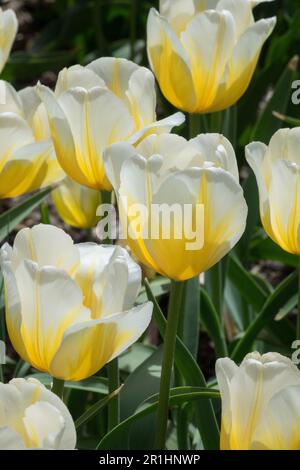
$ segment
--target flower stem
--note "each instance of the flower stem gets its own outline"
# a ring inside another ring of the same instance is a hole
[[[189,113],[189,137],[190,139],[196,137],[200,132],[200,116],[201,115]]]
[[[174,357],[176,337],[183,300],[184,284],[183,282],[172,281],[168,312],[167,325],[164,346],[162,366],[157,416],[155,440],[154,446],[156,450],[161,450],[165,449],[165,445],[167,432],[168,414],[168,408],[170,388],[172,370],[174,361]]]
[[[108,431],[109,431],[118,425],[120,420],[120,404],[119,395],[117,394],[114,398],[113,397],[108,405]],[[118,358],[114,358],[107,366],[108,382],[109,389],[109,393],[111,393],[118,389],[120,385],[119,379],[119,375]]]
[[[300,258],[299,256],[298,265],[298,307],[297,318],[296,335],[296,339],[300,339]]]
[[[50,220],[49,211],[47,206],[45,202],[42,202],[40,205],[40,209],[41,223],[44,224],[50,224]]]
[[[52,389],[51,391],[57,395],[61,400],[63,400],[64,390],[64,385],[65,381],[57,378],[53,377]]]

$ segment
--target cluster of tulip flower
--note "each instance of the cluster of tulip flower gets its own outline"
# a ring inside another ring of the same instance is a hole
[[[204,205],[204,241],[202,249],[191,251],[186,250],[186,239],[143,239],[139,234],[126,240],[127,249],[117,245],[77,244],[60,228],[45,224],[23,229],[16,236],[13,247],[3,244],[0,257],[5,289],[6,325],[12,345],[21,358],[39,371],[46,372],[53,377],[52,392],[36,380],[19,378],[0,384],[0,449],[74,449],[76,445],[76,430],[70,413],[59,396],[63,381],[79,381],[90,377],[116,358],[143,335],[151,320],[153,304],[148,302],[135,306],[142,279],[140,263],[172,281],[157,417],[156,448],[165,448],[171,375],[184,283],[216,265],[237,243],[245,230],[247,211],[234,150],[227,138],[217,133],[194,135],[189,141],[170,132],[186,120],[182,111],[193,114],[221,111],[234,104],[246,91],[254,72],[263,45],[275,26],[276,18],[254,20],[252,11],[258,0],[160,0],[160,14],[153,8],[148,15],[147,45],[151,71],[125,59],[100,58],[86,66],[75,65],[59,73],[54,92],[40,83],[17,92],[10,83],[0,80],[0,198],[12,198],[53,185],[52,199],[61,218],[69,225],[80,228],[91,228],[97,224],[96,210],[101,202],[101,191],[115,191],[121,225],[131,223],[130,206],[137,203],[150,208],[152,204]],[[300,408],[300,373],[289,359],[277,353],[249,353],[239,367],[229,358],[219,359],[215,366],[222,400],[221,449],[300,449],[299,428]],[[279,130],[267,146],[256,141],[246,146],[246,158],[255,174],[259,190],[261,219],[266,232],[284,251],[300,255],[300,190],[300,128]],[[12,10],[0,10],[0,71],[4,67],[17,31],[17,20]],[[181,111],[161,120],[156,119],[156,95],[154,74],[166,99]],[[130,202],[125,208],[122,204],[123,195]]]

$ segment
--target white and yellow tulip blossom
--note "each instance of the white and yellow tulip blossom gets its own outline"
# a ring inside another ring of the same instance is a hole
[[[202,113],[213,112],[225,109],[237,102],[247,89],[256,67],[263,44],[271,33],[276,23],[276,18],[262,19],[255,22],[252,11],[253,6],[258,3],[247,0],[160,0],[160,15],[154,8],[150,10],[147,27],[147,46],[150,65],[158,81],[163,94],[175,107],[190,113]]]
[[[221,450],[300,450],[300,372],[290,359],[277,353],[269,353],[262,355],[255,352],[247,355],[239,367],[229,358],[219,359],[216,364],[216,372],[221,394],[222,404]]]
[[[281,129],[274,134],[270,141],[269,146],[259,142],[253,142],[246,147],[246,159],[253,170],[255,174],[259,190],[260,208],[260,213],[263,226],[268,235],[284,250],[290,253],[300,255],[300,209],[299,205],[300,191],[300,156],[299,152],[300,144],[300,128],[294,128],[292,129]]]
[[[77,65],[61,71],[59,75],[54,94],[48,87],[38,85],[38,91],[47,109],[50,122],[50,126],[58,160],[68,176],[82,185],[99,190],[111,190],[111,186],[105,174],[103,159],[103,153],[106,147],[115,142],[127,140],[134,143],[140,140],[149,133],[169,132],[173,127],[180,124],[184,121],[183,113],[178,113],[160,121],[156,121],[156,103],[155,82],[153,74],[147,69],[125,59],[109,58],[101,58],[84,67]]]
[[[1,73],[5,65],[8,58],[17,32],[18,26],[18,22],[14,11],[10,9],[3,11],[0,6],[0,73]]]
[[[49,450],[74,450],[76,443],[76,434],[74,422],[68,409],[60,399],[37,380],[17,378],[12,380],[7,384],[0,383],[0,450],[28,450],[32,449]]]
[[[0,81],[0,198],[6,198],[15,197],[48,186],[61,180],[65,175],[56,158],[55,152],[47,126],[47,116],[45,112],[45,125],[43,125],[44,132],[41,134],[38,127],[41,102],[33,89],[29,88],[17,93],[11,85],[4,81]]]
[[[71,178],[67,177],[52,192],[52,199],[58,213],[62,220],[69,225],[77,228],[86,229],[94,227],[100,219],[96,214],[97,209],[101,203],[101,192],[81,185],[71,179]]]
[[[50,225],[36,225],[32,229],[26,228],[18,232],[12,249],[7,243],[1,249],[1,262],[5,285],[6,321],[9,335],[14,348],[22,358],[36,368],[60,379],[77,381],[93,375],[107,363],[120,354],[143,334],[150,322],[152,311],[152,304],[148,303],[132,308],[141,284],[141,269],[129,256],[126,250],[120,247],[105,246],[89,243],[74,245],[72,239],[62,230]]]
[[[136,148],[127,143],[114,144],[105,151],[106,170],[117,195],[122,231],[133,253],[142,263],[169,278],[182,281],[193,277],[211,267],[230,251],[244,232],[247,213],[247,208],[238,179],[238,170],[234,151],[230,143],[224,136],[217,134],[204,134],[188,141],[181,137],[171,134],[149,135]],[[156,218],[157,208],[163,209],[167,206],[171,209],[176,206],[173,222]],[[191,240],[197,243],[197,247],[190,245]],[[144,213],[138,211],[139,207],[145,208]],[[169,226],[169,234],[162,233]],[[198,208],[204,210],[197,215]],[[144,236],[145,228],[148,236]]]

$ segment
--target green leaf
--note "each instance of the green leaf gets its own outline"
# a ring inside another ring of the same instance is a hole
[[[92,392],[100,394],[107,395],[108,391],[108,386],[107,379],[103,377],[95,376],[86,379],[82,381],[72,382],[74,381],[65,381],[65,388],[69,389],[80,390],[88,392]],[[45,385],[45,386],[50,387],[52,382],[52,378],[48,374],[42,373],[35,373],[27,376],[27,377],[35,378]]]
[[[109,432],[100,442],[97,448],[99,450],[105,450],[109,449],[112,450],[116,449],[121,450],[120,446],[116,446],[116,443],[122,443],[122,449],[129,449],[129,438],[128,440],[130,426],[138,420],[156,411],[158,404],[157,400],[149,405],[145,403],[144,408],[129,417]],[[220,395],[218,391],[199,387],[181,387],[170,390],[170,407],[179,406],[185,403],[199,400],[197,407],[201,405],[202,401],[207,402],[207,399],[220,399]],[[155,399],[154,395],[147,400],[147,402]],[[217,448],[219,448],[219,443]]]
[[[214,411],[211,402],[208,400],[203,400],[197,408],[197,423],[204,447],[208,449],[217,449],[219,445],[219,431]],[[193,357],[181,340],[177,336],[176,340],[175,359],[175,364],[181,374],[187,383],[195,386],[206,387],[206,382],[201,370]],[[145,278],[144,282],[149,300],[153,301],[154,307],[153,315],[161,335],[164,337],[166,329],[166,320],[160,308],[156,299],[153,295],[148,281]]]
[[[207,293],[204,289],[201,289],[201,321],[205,327],[210,337],[214,343],[216,355],[218,357],[223,357],[228,356],[228,354],[226,342],[223,329],[220,322],[220,319],[212,302]]]
[[[266,325],[277,315],[278,311],[283,308],[286,303],[290,301],[290,298],[294,296],[297,291],[297,287],[298,277],[296,272],[294,272],[283,281],[279,285],[269,297],[266,301],[260,312],[248,328],[240,341],[238,342],[233,351],[231,357],[235,362],[240,362],[243,358],[251,349],[252,345],[259,334]]]
[[[137,342],[131,346],[128,350],[119,357],[119,367],[120,371],[130,374],[132,373],[143,363],[152,355],[155,350],[153,346],[146,345],[142,343]]]
[[[266,298],[265,291],[253,276],[243,266],[235,255],[231,254],[229,257],[228,268],[228,277],[239,291],[245,300],[257,311],[259,311],[264,303]]]
[[[167,294],[170,290],[171,283],[169,279],[162,277],[158,277],[150,283],[152,294],[157,298],[161,297],[163,295]],[[145,303],[148,299],[145,287],[143,286],[140,291],[140,293],[136,301],[136,304],[141,304]]]
[[[266,143],[268,143],[273,134],[281,127],[280,122],[273,115],[273,110],[284,114],[289,104],[292,91],[291,85],[295,78],[299,60],[298,57],[293,57],[288,64],[275,86],[272,97],[268,102],[264,110],[260,115],[254,128],[251,140],[257,140]]]
[[[123,386],[122,384],[118,389],[114,391],[106,397],[100,400],[95,403],[85,412],[76,420],[75,425],[76,429],[78,430],[81,426],[85,424],[95,417],[99,412],[102,409],[110,402],[112,398],[113,398],[119,394]]]
[[[160,347],[126,379],[123,389],[120,395],[121,421],[127,418],[135,412],[143,401],[151,394],[159,392],[160,383],[162,356],[162,347]],[[155,416],[151,415],[142,419],[131,428],[130,433],[129,441],[133,443],[136,450],[141,449],[149,449],[153,448],[155,429]]]
[[[36,208],[47,196],[50,192],[52,188],[48,188],[34,194],[28,198],[24,200],[18,205],[10,209],[4,213],[0,215],[0,243],[6,238],[8,234]]]
[[[195,359],[197,357],[198,349],[199,337],[199,333],[200,301],[200,288],[199,277],[197,276],[185,282],[184,303],[184,310],[182,313],[182,334],[181,338],[186,347],[187,347]]]
[[[295,268],[298,267],[298,256],[288,253],[283,250],[269,238],[260,238],[252,242],[250,249],[250,260],[270,260],[280,262],[284,264]]]

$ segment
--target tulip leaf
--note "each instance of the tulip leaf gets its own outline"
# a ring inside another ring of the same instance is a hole
[[[272,96],[258,119],[254,128],[251,140],[260,141],[267,144],[272,136],[281,126],[280,121],[273,116],[273,110],[284,114],[289,104],[292,91],[292,82],[294,81],[299,61],[298,57],[294,57],[290,61],[280,77],[274,88]]]
[[[157,277],[157,278],[153,280],[150,284],[153,295],[157,298],[165,294],[167,294],[170,290],[171,283],[169,279],[162,277]],[[143,286],[140,291],[139,295],[136,301],[136,304],[141,304],[145,303],[148,299],[145,287]]]
[[[142,364],[126,379],[123,390],[120,395],[121,419],[122,421],[134,413],[145,399],[151,394],[159,392],[160,383],[162,356],[162,347],[160,347]],[[155,429],[155,416],[148,416],[137,423],[132,428],[130,434],[130,442],[134,443],[134,449],[149,449],[153,448]],[[143,431],[147,429],[146,433]]]
[[[182,327],[181,338],[186,347],[189,349],[194,358],[196,358],[198,352],[200,317],[200,288],[199,277],[197,276],[185,282],[184,299],[184,310],[181,315],[182,321]]]
[[[100,400],[95,403],[78,418],[75,423],[75,426],[77,430],[96,416],[102,408],[103,409],[111,400],[111,399],[118,395],[123,387],[123,385],[120,386],[120,387],[104,398]]]
[[[155,401],[149,405],[145,404],[149,401],[157,400],[157,395],[148,398],[144,403],[142,409],[129,417],[109,432],[100,442],[96,450],[105,450],[109,449],[112,450],[116,449],[120,450],[120,442],[122,445],[122,450],[129,450],[129,430],[131,425],[138,420],[156,411],[158,405],[158,401]],[[190,403],[194,401],[198,401],[197,406],[199,408],[203,400],[205,402],[209,399],[220,399],[220,395],[218,391],[201,387],[179,387],[170,390],[170,399],[169,401],[170,407],[180,406],[186,403]],[[206,426],[210,426],[208,422]]]
[[[105,395],[108,393],[108,386],[107,379],[103,377],[96,376],[92,376],[82,381],[65,381],[65,388],[69,389],[80,390],[88,392],[92,392]],[[35,373],[27,376],[27,378],[31,377],[36,379],[49,388],[52,382],[52,378],[48,374],[42,373]]]
[[[229,257],[228,266],[228,277],[239,291],[243,297],[256,311],[260,310],[266,299],[266,295],[264,290],[251,273],[246,270],[235,255],[231,254]]]
[[[214,411],[211,402],[208,400],[204,400],[197,408],[197,423],[204,447],[208,449],[217,449],[219,444],[219,431]],[[175,364],[180,373],[188,384],[202,387],[206,387],[206,382],[201,370],[190,352],[181,340],[177,336],[176,340],[175,357]],[[162,312],[156,299],[153,295],[148,281],[145,278],[144,282],[148,298],[154,305],[153,315],[158,328],[163,338],[166,330],[166,324],[167,322]]]
[[[4,213],[0,215],[0,243],[6,238],[11,231],[15,229],[17,225],[29,215],[47,196],[50,192],[52,188],[48,188],[36,193],[22,201],[19,205],[10,209]]]
[[[267,299],[260,312],[250,325],[243,336],[233,350],[231,357],[235,362],[240,362],[243,358],[250,350],[255,340],[264,327],[267,325],[290,300],[294,296],[297,289],[298,276],[296,272],[294,272],[281,282],[274,291]]]
[[[220,319],[212,302],[206,291],[203,289],[201,289],[201,321],[205,327],[210,337],[214,343],[216,355],[218,357],[223,357],[228,356],[228,354],[226,342],[223,329],[221,324]]]
[[[283,250],[269,238],[265,238],[257,240],[252,242],[249,255],[250,259],[255,261],[260,260],[267,260],[276,261],[292,267],[297,269],[298,265],[298,256],[288,253]]]

